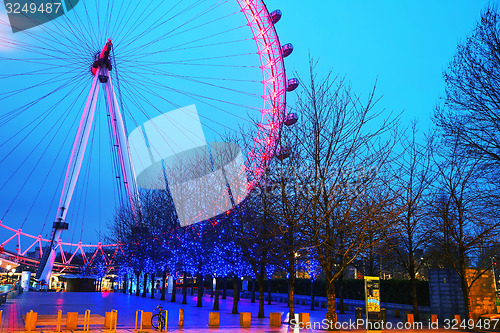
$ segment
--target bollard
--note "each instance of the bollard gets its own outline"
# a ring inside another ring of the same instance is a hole
[[[35,312],[33,312],[32,310],[26,314],[25,326],[25,330],[29,332],[33,331],[31,330],[36,330],[37,315],[39,315]]]
[[[31,327],[32,327],[31,323],[31,319],[33,311],[32,310],[26,314],[25,325],[25,330],[29,332],[31,332]]]
[[[142,317],[142,310],[136,310],[135,323],[135,324],[134,332],[137,332],[137,324],[139,312],[141,312],[141,319]],[[140,330],[142,330],[142,326],[141,325]]]
[[[412,313],[408,312],[406,312],[406,322],[409,323],[413,324],[414,322],[414,315]]]
[[[179,309],[179,327],[183,327],[184,321],[184,309]]]
[[[437,314],[431,314],[431,323],[435,323],[438,322]]]
[[[209,312],[209,322],[208,326],[211,327],[219,327],[220,321],[220,313],[218,312]]]
[[[144,330],[143,329],[143,318],[144,314],[142,310],[141,311],[140,327],[140,331]]]
[[[78,313],[79,312],[67,312],[66,325],[66,329],[71,330],[75,330],[77,329]]]
[[[386,309],[384,308],[379,309],[381,310],[381,320],[385,322],[386,322]]]
[[[355,310],[355,318],[356,320],[361,319],[362,319],[362,308],[357,307]]]
[[[31,316],[33,311],[31,311],[26,314],[25,323],[25,330],[29,332],[31,332]]]
[[[112,332],[116,332],[117,326],[117,310],[112,310],[111,312],[111,316],[110,329]]]
[[[307,327],[308,326],[310,321],[309,314],[310,313],[299,313],[298,316],[299,317],[298,321],[303,327]]]
[[[84,326],[83,330],[84,332],[88,332],[89,331],[90,317],[90,310],[86,310],[85,312],[84,319]]]
[[[400,310],[399,309],[395,309],[394,312],[394,314],[396,318],[400,318]]]
[[[461,322],[461,318],[460,315],[455,315],[454,318],[457,322],[458,324],[459,326]]]
[[[249,312],[241,312],[240,315],[240,327],[251,327],[251,313]]]
[[[271,312],[270,315],[270,326],[275,327],[281,327],[281,319],[282,313],[275,312]]]
[[[142,315],[141,320],[141,324],[143,328],[151,328],[151,321],[153,313],[151,312],[143,312]],[[142,328],[141,329],[142,331]]]
[[[110,326],[111,312],[105,312],[104,327],[104,328],[108,328],[109,330]]]
[[[61,332],[62,313],[62,310],[59,310],[58,313],[57,317],[56,330],[55,332]]]

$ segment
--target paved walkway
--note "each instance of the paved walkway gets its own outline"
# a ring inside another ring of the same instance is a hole
[[[168,311],[167,327],[169,332],[226,332],[230,333],[271,332],[283,332],[294,331],[284,324],[280,327],[270,327],[269,312],[284,312],[283,321],[288,311],[287,306],[282,303],[275,303],[271,305],[265,305],[266,318],[256,318],[258,307],[258,303],[252,303],[247,299],[239,300],[239,312],[252,312],[252,328],[240,328],[238,315],[231,314],[233,300],[229,297],[225,300],[220,299],[220,329],[208,328],[208,318],[213,306],[213,299],[204,295],[202,308],[196,307],[196,296],[188,296],[188,304],[181,305],[182,295],[178,294],[176,303],[171,303],[169,294],[166,301],[159,301],[160,294],[155,295],[156,299],[145,298],[118,293],[85,293],[27,292],[8,302],[0,307],[3,311],[3,315],[0,332],[17,332],[24,331],[24,321],[22,316],[31,310],[36,311],[40,315],[56,315],[60,309],[64,314],[68,312],[78,312],[82,317],[87,308],[93,314],[104,316],[106,312],[116,308],[118,321],[117,329],[119,333],[133,332],[136,310],[140,310],[152,312],[158,304],[162,304],[163,308]],[[300,332],[321,332],[319,325],[326,315],[326,309],[311,311],[309,306],[303,306],[297,305],[296,312],[310,312],[310,321],[318,323],[316,329],[301,329]],[[354,312],[349,310],[346,314],[338,315],[339,322],[354,322]],[[183,329],[178,329],[178,314],[181,307],[185,312],[185,320]],[[437,330],[429,330],[425,322],[422,329],[414,330],[422,333],[444,331],[443,329]],[[91,325],[91,331],[98,332],[110,332],[99,325]],[[55,331],[55,326],[37,327],[37,332]],[[400,319],[395,318],[387,318],[395,328]],[[392,329],[383,331],[392,332],[407,332],[410,330],[400,330]],[[354,327],[344,327],[350,330]]]

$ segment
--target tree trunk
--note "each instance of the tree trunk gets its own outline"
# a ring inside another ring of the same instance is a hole
[[[219,309],[219,282],[218,284],[219,279],[217,276],[215,284],[215,296],[213,309],[214,311],[218,311]]]
[[[162,287],[160,300],[165,300],[166,287],[166,283],[167,273],[166,269],[164,269],[162,275]]]
[[[144,275],[143,290],[142,297],[146,297],[147,289],[147,281],[148,273],[145,273]]]
[[[235,275],[233,275],[233,288],[234,292],[233,303],[232,314],[239,314],[238,308],[239,294],[239,280],[237,276]]]
[[[211,288],[210,297],[213,298],[214,294],[214,290],[215,288],[214,283],[214,279],[211,275]]]
[[[417,280],[415,276],[415,272],[413,270],[413,274],[410,274],[411,290],[412,295],[413,311],[415,317],[415,321],[419,322],[420,320],[418,304],[417,284]]]
[[[133,293],[133,289],[132,291],[133,285],[133,277],[135,276],[131,275],[130,277],[129,286],[129,294],[132,295]]]
[[[289,274],[288,281],[288,297],[289,317],[289,323],[295,318],[295,314],[294,293],[295,281],[296,279],[295,274]]]
[[[461,268],[462,273],[460,277],[463,296],[464,307],[466,319],[467,320],[471,319],[471,313],[470,309],[471,309],[470,299],[469,295],[470,291],[467,280],[466,272],[466,268]]]
[[[251,303],[255,303],[256,297],[256,288],[255,284],[256,280],[254,277],[252,280],[252,289],[251,293],[252,291],[251,298]]]
[[[191,289],[190,293],[192,297],[194,294],[194,276],[191,276]]]
[[[223,288],[222,299],[226,300],[227,290],[227,276],[224,276],[223,279]]]
[[[187,281],[186,272],[184,272],[183,275],[183,284],[182,288],[183,294],[183,299],[182,304],[187,304]]]
[[[264,295],[265,291],[264,290],[264,273],[265,273],[262,269],[258,275],[258,279],[259,299],[259,308],[257,317],[259,318],[263,318],[265,317],[264,308],[264,301],[265,303]]]
[[[268,284],[268,305],[271,305],[271,280],[269,277],[268,279],[267,282],[268,280],[267,286]]]
[[[345,313],[344,306],[344,287],[343,282],[344,278],[344,274],[343,273],[340,275],[339,282],[339,298],[340,304],[339,302],[340,310],[340,314],[344,314]]]
[[[176,302],[176,276],[172,276],[172,283],[173,285],[171,298],[171,302]]]
[[[315,310],[315,295],[314,284],[314,280],[315,279],[311,278],[310,285],[311,303],[311,310]]]
[[[335,286],[334,282],[331,278],[327,276],[326,279],[325,283],[327,298],[327,307],[326,318],[329,325],[328,329],[330,330],[334,330],[335,326],[335,324],[337,321],[336,307],[335,290]]]
[[[136,272],[136,281],[137,279],[136,287],[136,291],[135,295],[138,296],[140,295],[140,272]]]
[[[198,282],[197,301],[197,307],[202,307],[203,288],[203,274],[199,273],[198,276]]]
[[[155,273],[151,274],[151,299],[154,299],[155,285],[155,274],[153,274]]]
[[[122,292],[124,294],[128,293],[127,292],[128,284],[128,274],[126,274],[123,281]]]

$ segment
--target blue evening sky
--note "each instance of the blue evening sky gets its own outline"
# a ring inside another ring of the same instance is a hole
[[[431,118],[434,108],[443,94],[444,86],[442,74],[455,52],[457,44],[470,34],[480,16],[481,11],[490,4],[495,6],[495,1],[476,0],[400,1],[376,1],[362,0],[340,1],[295,1],[276,0],[267,2],[269,9],[282,8],[283,16],[277,27],[282,42],[292,42],[295,48],[294,53],[286,59],[287,69],[293,69],[306,76],[308,52],[320,61],[320,68],[325,71],[331,68],[336,73],[347,76],[352,82],[356,92],[366,94],[373,86],[374,82],[378,79],[377,91],[384,96],[380,105],[397,114],[404,109],[403,122],[404,126],[416,119],[424,131],[432,126]]]

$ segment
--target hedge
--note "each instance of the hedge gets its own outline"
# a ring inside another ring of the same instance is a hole
[[[411,280],[405,280],[389,279],[391,280],[381,280],[381,301],[385,302],[403,304],[412,304],[411,291]],[[343,293],[345,299],[364,300],[364,280],[356,279],[343,279]],[[424,306],[429,306],[429,290],[428,281],[417,280],[417,292],[419,305]],[[300,295],[310,295],[310,279],[297,278],[295,285],[295,294]],[[286,279],[271,279],[271,289],[272,293],[288,293],[288,283]],[[314,283],[315,296],[326,297],[325,280],[316,280]],[[336,280],[336,296],[340,297],[340,282]],[[233,283],[231,279],[227,279],[227,289],[233,289]],[[267,279],[264,291],[267,293]],[[247,288],[251,289],[251,280]],[[256,290],[258,290],[257,281],[256,283]]]

